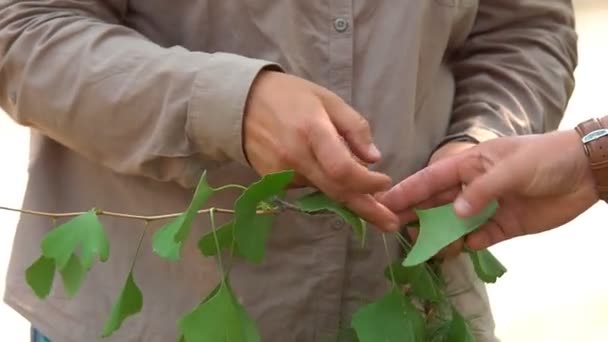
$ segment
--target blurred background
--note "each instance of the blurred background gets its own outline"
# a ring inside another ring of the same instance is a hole
[[[488,286],[499,337],[505,342],[551,341],[556,342],[608,342],[608,273],[603,262],[608,260],[608,207],[600,203],[566,226],[542,235],[524,237],[495,246],[491,249],[509,270],[496,284]],[[571,128],[582,120],[608,112],[608,88],[605,83],[608,77],[608,0],[575,0],[579,38],[579,65],[576,72],[577,85],[561,127]],[[0,206],[20,207],[27,179],[28,131],[14,124],[4,113],[0,113],[0,153],[2,160],[0,183]],[[0,341],[29,341],[29,324],[20,316],[1,302],[0,307]],[[4,294],[4,278],[18,214],[0,211],[0,294]]]

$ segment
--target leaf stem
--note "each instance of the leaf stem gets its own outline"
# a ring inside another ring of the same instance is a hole
[[[399,242],[406,252],[410,252],[408,251],[411,250],[412,246],[410,242],[399,232],[396,232],[395,236],[398,242]],[[439,282],[441,282],[441,281],[440,277],[439,277],[428,263],[429,262],[424,262],[424,266],[435,279]]]
[[[385,251],[388,263],[389,270],[391,278],[392,286],[394,289],[397,285],[392,265],[392,259],[391,259],[387,241],[386,237],[386,233],[382,233],[382,237]]]
[[[231,235],[233,236],[231,243],[230,252],[230,259],[228,264],[228,268],[225,272],[230,273],[231,269],[232,269],[234,256],[234,251],[236,243],[236,240],[234,236],[235,235]],[[232,229],[232,233],[234,234],[234,225],[231,226],[233,227],[229,227]]]
[[[144,226],[144,227],[140,236],[139,240],[133,260],[130,268],[130,272],[133,272],[134,267],[139,254],[143,239],[147,231],[149,225],[149,221],[145,221]]]
[[[215,191],[220,191],[231,188],[234,188],[242,190],[247,190],[247,187],[242,185],[236,184],[228,184],[212,189]]]
[[[407,251],[405,252],[409,252],[410,249],[411,251],[412,246],[410,242],[400,233],[402,232],[396,232],[396,236],[397,240],[401,242],[401,245],[405,248],[403,249]]]
[[[224,283],[226,276],[225,272],[224,271],[223,263],[221,255],[221,250],[217,236],[217,232],[215,221],[215,217],[214,212],[216,211],[212,208],[209,212],[209,216],[212,230],[215,244],[216,246],[217,255],[220,271],[222,275],[222,283]]]

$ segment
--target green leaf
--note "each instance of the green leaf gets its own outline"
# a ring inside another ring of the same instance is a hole
[[[45,299],[49,294],[53,283],[55,272],[55,260],[41,256],[26,270],[26,280],[28,284],[32,289],[39,299]]]
[[[206,180],[206,172],[204,172],[200,179],[190,204],[186,211],[179,216],[156,231],[153,237],[153,249],[156,254],[166,259],[173,261],[179,260],[183,243],[187,238],[191,230],[193,221],[196,217],[198,212],[215,191],[210,187]]]
[[[320,192],[314,192],[298,199],[295,203],[301,210],[309,213],[313,213],[327,210],[339,215],[345,222],[352,226],[355,233],[360,240],[363,247],[365,243],[366,229],[365,221],[360,218],[347,208],[332,200],[324,194]]]
[[[463,219],[457,216],[453,210],[453,205],[449,204],[434,208],[423,210],[415,210],[420,222],[420,233],[412,249],[403,262],[403,266],[413,266],[424,262],[428,260],[438,253],[441,249],[465,235],[473,231],[486,222],[494,213],[499,205],[495,201],[489,205],[480,213],[472,217]]]
[[[493,254],[489,250],[486,249],[478,251],[468,251],[471,260],[474,266],[475,271],[478,277],[483,281],[487,283],[495,283],[498,278],[505,274],[507,270]]]
[[[120,328],[125,319],[140,312],[143,305],[143,297],[141,292],[134,280],[132,272],[129,272],[127,279],[119,297],[114,304],[110,314],[103,328],[102,337],[107,337]]]
[[[446,342],[475,342],[475,339],[469,326],[462,315],[453,307],[452,314],[452,319],[449,325],[449,329],[447,335]]]
[[[219,228],[214,232],[217,236],[220,251],[224,249],[229,249],[232,245],[234,238],[234,222],[230,221]],[[213,256],[218,254],[217,250],[213,230],[203,236],[198,243],[198,247],[202,254],[206,256]]]
[[[286,187],[290,184],[294,176],[294,171],[284,171],[265,175],[258,181],[254,183],[240,195],[235,204],[235,213],[234,234],[237,247],[242,256],[253,262],[260,262],[264,256],[265,243],[272,220],[268,215],[258,215],[256,211],[259,203],[266,200],[270,197],[281,194]]]
[[[215,341],[238,342],[259,342],[261,338],[253,321],[236,299],[227,281],[220,283],[202,303],[190,313],[179,320],[178,325],[180,330],[184,337],[185,341]]]
[[[92,266],[93,262],[94,256],[98,255],[100,261],[104,262],[108,259],[109,253],[109,242],[104,230],[94,210],[91,210],[68,221],[46,234],[41,244],[42,253],[45,257],[54,259],[56,267],[60,270],[64,269],[79,246],[81,247],[81,251],[80,256],[82,265],[87,271]]]
[[[73,254],[72,255],[69,260],[64,269],[60,271],[65,290],[68,296],[68,297],[72,297],[77,293],[81,286],[81,285],[85,278],[87,272],[77,255]]]
[[[412,293],[416,296],[422,299],[435,302],[440,300],[444,297],[442,291],[435,279],[428,269],[422,264],[410,267],[403,267],[399,261],[392,263],[392,268],[395,280],[398,284],[406,285],[410,285]],[[385,276],[391,281],[390,270],[388,265],[385,270]]]
[[[179,261],[182,243],[176,243],[174,239],[183,220],[183,216],[180,216],[174,221],[160,228],[153,236],[153,249],[156,254],[171,261]]]
[[[362,307],[354,315],[351,323],[357,334],[359,341],[364,342],[394,342],[425,341],[425,327],[424,320],[421,314],[411,302],[409,298],[401,293],[397,289],[393,289],[379,300],[375,302]]]
[[[265,244],[272,228],[275,216],[267,214],[259,214],[252,217],[249,222],[247,229],[241,229],[237,236],[235,254],[238,255],[243,256],[252,261],[258,263],[264,259],[265,251]]]

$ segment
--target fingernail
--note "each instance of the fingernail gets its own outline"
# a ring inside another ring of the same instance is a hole
[[[466,216],[470,214],[471,210],[471,206],[468,201],[467,201],[462,198],[457,198],[455,202],[454,203],[454,209],[456,213],[460,216]]]
[[[369,151],[368,152],[371,158],[375,159],[379,159],[381,157],[381,153],[377,147],[373,144],[372,143],[369,147]]]

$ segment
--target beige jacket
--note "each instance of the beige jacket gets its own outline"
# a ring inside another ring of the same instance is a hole
[[[258,178],[244,160],[241,137],[243,107],[252,81],[262,67],[272,64],[333,90],[370,120],[375,139],[385,158],[376,168],[389,174],[396,182],[424,166],[434,148],[446,138],[468,135],[479,140],[508,135],[543,132],[557,127],[571,92],[577,54],[571,1],[561,0],[419,0],[415,1],[175,0],[0,0],[0,106],[18,123],[32,128],[29,181],[23,207],[57,213],[95,208],[148,215],[184,211],[203,168],[207,170],[212,186],[234,183],[247,184]],[[280,216],[268,242],[266,259],[260,266],[236,260],[231,278],[237,294],[259,325],[264,341],[321,341],[336,334],[360,305],[383,294],[388,285],[382,274],[386,261],[379,233],[372,229],[366,248],[360,248],[350,229],[333,216],[305,217],[289,213]],[[105,264],[96,264],[77,297],[67,300],[58,281],[48,300],[39,302],[25,283],[24,270],[38,257],[41,237],[52,227],[49,219],[23,215],[16,234],[4,300],[56,342],[96,341],[112,304],[123,285],[143,224],[123,219],[101,218],[111,238],[110,260]],[[106,341],[168,342],[177,340],[176,320],[199,303],[219,280],[214,258],[204,258],[196,248],[196,240],[210,228],[205,220],[198,223],[179,263],[166,262],[151,252],[150,237],[161,222],[151,226],[135,268],[135,277],[144,294],[144,310]],[[460,257],[444,266],[455,305],[472,321],[477,341],[495,341],[494,324],[484,286],[476,279],[468,259]],[[229,208],[237,194],[225,192],[207,205]],[[395,258],[399,253],[397,245],[391,245]]]

